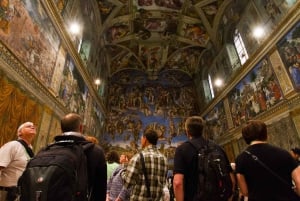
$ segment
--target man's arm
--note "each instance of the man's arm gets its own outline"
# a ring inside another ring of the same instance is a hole
[[[293,180],[295,185],[295,189],[294,189],[298,196],[300,196],[300,166],[299,166],[293,170],[291,176],[292,176],[292,180]]]
[[[184,187],[183,189],[184,183],[184,176],[185,175],[181,174],[178,173],[174,175],[173,182],[173,188],[176,200],[177,201],[184,201]]]
[[[241,194],[245,196],[248,196],[248,189],[246,181],[244,175],[238,173],[237,175],[237,179]]]

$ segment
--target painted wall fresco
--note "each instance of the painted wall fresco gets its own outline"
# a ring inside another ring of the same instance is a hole
[[[35,76],[48,87],[50,86],[55,64],[55,60],[60,44],[60,39],[51,22],[47,16],[39,0],[25,0],[23,1],[5,1],[0,4],[0,40],[7,45]]]
[[[223,103],[223,100],[216,105],[212,111],[211,111],[204,117],[207,123],[207,137],[210,139],[217,139],[225,133],[228,129],[227,117],[225,111]]]
[[[268,140],[273,144],[287,150],[290,150],[291,148],[298,147],[300,143],[300,140],[294,123],[290,115],[287,117],[283,118],[279,121],[274,122],[273,121],[271,125],[268,125]]]
[[[17,128],[23,123],[29,121],[34,123],[34,124],[39,126],[40,121],[42,113],[42,105],[36,101],[33,97],[27,94],[17,85],[15,81],[10,80],[1,70],[0,73],[0,103],[1,101],[0,108],[0,147],[5,143],[12,140],[15,140],[17,136]]]
[[[106,127],[105,141],[112,146],[125,148],[129,150],[138,149],[140,137],[144,129],[149,128],[156,129],[160,136],[159,145],[165,149],[171,148],[175,146],[186,139],[184,128],[184,124],[185,118],[198,112],[196,101],[195,89],[191,83],[176,82],[175,72],[171,79],[171,74],[164,76],[167,79],[155,80],[149,81],[143,72],[123,71],[118,73],[114,78],[109,89],[109,107],[108,121]],[[126,77],[126,84],[122,77]],[[173,83],[178,83],[177,87]],[[188,75],[186,80],[189,80]]]
[[[228,96],[231,113],[233,121],[235,127],[239,126],[243,123],[247,122],[247,120],[251,119],[275,105],[279,103],[283,98],[282,92],[280,86],[276,77],[272,69],[270,62],[265,58],[254,67],[239,83],[231,91]]]
[[[76,112],[83,115],[84,117],[85,106],[85,102],[87,95],[88,91],[82,77],[81,76],[78,71],[72,59],[68,54],[67,57],[63,72],[63,76],[59,92],[59,97],[62,101],[65,106],[66,107],[71,111]]]
[[[297,90],[300,90],[300,20],[286,35],[283,39],[279,41],[277,45],[279,53],[284,64],[294,85]]]

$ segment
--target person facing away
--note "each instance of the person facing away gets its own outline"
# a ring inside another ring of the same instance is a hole
[[[85,138],[86,140],[95,144],[99,144],[99,141],[96,137],[88,135],[85,135]]]
[[[296,161],[299,166],[300,164],[300,148],[294,147],[296,148],[292,148],[290,152],[292,156]]]
[[[126,168],[128,163],[131,158],[132,155],[130,154],[124,153],[120,155],[120,164],[113,172],[111,177],[109,178],[107,188],[107,195],[106,200],[109,201],[129,201],[130,196],[130,192],[128,189],[124,187],[123,182],[121,175],[121,174]]]
[[[31,122],[26,122],[21,124],[17,130],[18,140],[26,144],[23,145],[19,142],[15,140],[7,143],[2,146],[0,150],[0,191],[7,191],[6,201],[13,201],[17,196],[17,185],[19,177],[21,176],[26,167],[27,163],[33,155],[31,143],[36,135],[36,126]]]
[[[126,170],[122,174],[122,178],[124,181],[124,185],[127,189],[131,189],[130,201],[138,201],[149,200],[147,194],[147,190],[144,173],[142,167],[142,163],[140,153],[143,155],[145,163],[145,167],[147,175],[149,181],[150,195],[152,201],[163,201],[164,197],[163,189],[166,184],[167,168],[168,165],[166,157],[160,153],[156,146],[158,139],[158,135],[156,131],[151,129],[146,129],[143,134],[141,140],[142,152],[135,154],[129,162]]]
[[[198,153],[196,149],[194,148],[192,144],[187,141],[182,144],[176,148],[175,153],[174,159],[173,178],[173,185],[175,197],[176,201],[196,201],[198,181],[198,176],[197,157]],[[198,144],[204,144],[208,142],[203,138],[203,130],[205,125],[205,121],[199,116],[192,116],[188,117],[185,123],[185,129],[188,139]],[[216,145],[220,151],[224,156],[227,160],[226,162],[228,165],[228,172],[233,172],[232,171],[229,161],[225,153],[220,146]],[[234,184],[234,177],[233,173],[231,173],[231,179]]]
[[[248,201],[264,201],[268,200],[273,201],[292,201],[299,200],[299,198],[296,194],[300,195],[300,168],[297,163],[292,157],[288,151],[267,143],[267,127],[264,122],[257,120],[252,120],[247,123],[247,125],[242,128],[242,136],[247,144],[249,145],[246,150],[239,154],[236,159],[236,168],[237,178],[241,193],[245,196],[248,196]],[[254,160],[250,154],[253,154],[259,160]],[[292,188],[292,179],[295,185],[294,191]]]
[[[91,197],[90,201],[106,201],[107,177],[107,170],[105,156],[103,150],[99,145],[95,144],[92,148],[88,150],[86,154],[87,158],[88,173],[89,189],[91,189]],[[73,113],[69,113],[61,119],[61,127],[63,139],[61,140],[68,140],[72,139],[73,140],[84,141],[86,140],[82,132],[83,129],[82,120],[79,114]]]
[[[112,175],[113,171],[119,166],[119,160],[120,158],[118,152],[117,152],[113,150],[111,151],[109,151],[106,156],[107,164],[107,182],[108,180]]]

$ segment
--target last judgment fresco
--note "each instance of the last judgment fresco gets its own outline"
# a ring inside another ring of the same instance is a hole
[[[186,136],[184,130],[184,124],[185,118],[196,113],[197,113],[196,100],[196,93],[191,84],[170,87],[168,86],[166,77],[162,82],[156,80],[151,82],[149,80],[145,81],[145,75],[137,71],[133,77],[132,72],[120,73],[120,76],[115,77],[114,82],[111,86],[109,92],[109,108],[108,123],[106,127],[105,141],[109,142],[111,146],[132,150],[139,148],[139,141],[144,129],[151,128],[155,129],[159,134],[159,138],[158,147],[165,149],[176,146],[179,143],[186,140]],[[173,83],[176,83],[176,79],[175,75],[169,74],[168,79],[174,78]],[[124,83],[125,81],[132,84],[123,85],[120,82]],[[131,79],[135,77],[135,81]]]

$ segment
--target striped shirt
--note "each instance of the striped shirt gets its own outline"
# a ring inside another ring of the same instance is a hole
[[[109,201],[115,201],[118,197],[123,201],[128,201],[129,199],[130,193],[123,185],[123,181],[121,177],[121,173],[125,170],[125,168],[122,164],[118,166],[112,174],[113,175],[109,178],[107,186],[107,194],[109,194]]]
[[[148,178],[150,185],[150,193],[153,201],[163,201],[164,196],[163,193],[163,189],[166,183],[167,167],[167,160],[165,156],[159,152],[155,145],[149,145],[141,151],[144,157],[146,170]],[[130,161],[125,172],[121,175],[124,180],[125,184],[124,182],[125,187],[129,188],[131,187],[130,201],[140,201],[147,200],[147,190],[145,182],[145,179],[142,168],[140,155],[136,153]]]

